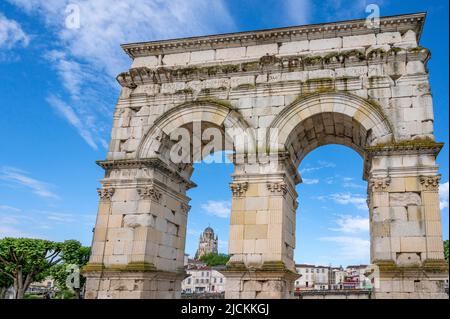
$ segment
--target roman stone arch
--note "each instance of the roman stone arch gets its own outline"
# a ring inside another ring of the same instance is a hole
[[[302,181],[297,167],[305,156],[315,148],[328,144],[343,144],[356,150],[364,160],[364,178],[368,183],[372,269],[376,269],[374,298],[446,298],[444,282],[448,276],[448,268],[443,255],[442,228],[439,204],[439,173],[436,159],[443,145],[435,141],[433,105],[426,65],[431,56],[429,51],[419,45],[425,13],[381,18],[378,30],[368,27],[365,20],[359,20],[182,39],[128,44],[121,46],[133,61],[130,69],[118,75],[117,80],[122,88],[114,113],[111,139],[105,160],[96,162],[106,171],[98,191],[99,205],[89,264],[82,270],[87,277],[86,298],[180,298],[181,282],[185,277],[184,262],[187,217],[190,209],[187,191],[196,185],[191,180],[192,162],[174,161],[178,139],[170,134],[182,130],[192,137],[187,158],[192,161],[200,159],[209,139],[203,140],[203,132],[216,128],[223,142],[220,149],[233,151],[232,200],[229,234],[230,261],[223,272],[226,278],[226,298],[293,298],[293,284],[297,276],[294,259],[296,212],[298,205],[295,187]]]

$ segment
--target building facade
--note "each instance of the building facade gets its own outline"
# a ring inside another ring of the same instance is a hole
[[[359,289],[374,289],[373,284],[370,279],[366,276],[368,267],[367,265],[350,265],[345,268],[339,267],[309,265],[307,264],[299,264],[295,266],[300,277],[295,282],[296,291],[321,290],[336,290]]]
[[[331,267],[323,266],[319,266],[304,264],[297,264],[296,267],[297,272],[300,276],[295,282],[295,286],[296,290],[326,290],[330,289],[332,283],[331,272]]]
[[[188,277],[182,281],[182,292],[186,294],[197,293],[221,293],[225,291],[225,278],[220,272],[220,268],[214,267],[208,267],[203,263],[196,260],[189,260],[186,266],[186,273]]]

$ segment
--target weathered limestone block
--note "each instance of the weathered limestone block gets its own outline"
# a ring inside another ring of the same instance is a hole
[[[309,42],[310,41],[307,40],[303,41],[295,41],[291,42],[283,43],[279,49],[279,53],[280,55],[285,54],[291,54],[300,53],[305,51],[309,51]]]
[[[359,35],[343,37],[343,48],[351,48],[367,46],[376,45],[377,43],[376,35],[374,34],[369,34],[365,35]]]
[[[398,32],[387,32],[383,33],[377,34],[376,39],[377,37],[377,45],[394,44],[399,43],[403,41],[401,34]]]
[[[416,193],[410,192],[407,192],[403,193],[390,193],[389,196],[389,203],[391,207],[406,207],[412,205],[419,206],[423,203],[422,202],[420,195]]]

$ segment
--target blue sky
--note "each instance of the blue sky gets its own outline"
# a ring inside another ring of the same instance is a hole
[[[114,107],[120,88],[114,79],[117,74],[129,68],[131,62],[118,46],[122,43],[267,28],[359,18],[365,17],[365,6],[370,3],[379,3],[382,16],[423,11],[429,12],[421,43],[432,51],[433,57],[429,64],[436,116],[435,127],[436,140],[448,143],[448,1],[345,1],[337,0],[319,1],[233,0],[199,1],[131,1],[101,0],[92,1],[44,0],[7,0],[0,3],[0,133],[3,138],[0,156],[0,236],[26,236],[62,240],[74,238],[90,245],[98,201],[96,190],[104,172],[93,162],[105,158]],[[327,146],[318,149],[307,156],[299,168],[305,182],[297,188],[300,203],[297,219],[297,247],[294,255],[297,262],[343,265],[354,263],[367,263],[369,250],[367,212],[365,205],[366,184],[362,179],[362,159],[353,150],[339,146]],[[194,255],[200,231],[210,225],[218,231],[221,252],[227,252],[230,193],[228,186],[233,166],[197,164],[194,179],[200,187],[191,191],[192,207],[189,218],[186,252]],[[448,238],[448,144],[438,159],[442,175],[442,208],[444,238]],[[81,28],[73,31],[63,27],[66,18],[65,9],[70,2],[81,6]]]

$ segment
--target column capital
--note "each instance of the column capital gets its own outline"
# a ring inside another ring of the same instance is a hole
[[[423,188],[423,190],[430,191],[438,191],[439,189],[439,184],[441,179],[441,175],[437,175],[433,176],[420,176],[419,179],[421,184]]]
[[[242,197],[246,192],[248,188],[248,182],[232,182],[234,183],[230,183],[230,188],[234,197]]]
[[[97,191],[99,196],[101,200],[110,200],[114,194],[115,193],[115,189],[111,187],[107,187],[109,188],[98,188]]]
[[[369,181],[369,190],[371,190],[375,192],[380,192],[387,191],[391,183],[391,178],[389,177],[377,177],[375,178],[371,178]]]
[[[138,187],[136,190],[141,199],[150,199],[154,201],[159,203],[161,199],[162,195],[162,193],[153,185],[148,185],[150,186]]]
[[[283,196],[286,195],[287,191],[287,184],[284,182],[267,182],[267,189],[272,193],[276,193],[280,194],[280,192]]]

